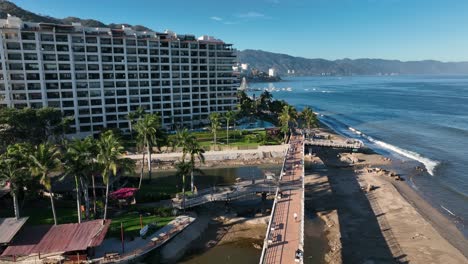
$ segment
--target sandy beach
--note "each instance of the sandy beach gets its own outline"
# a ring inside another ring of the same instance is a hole
[[[468,245],[467,241],[453,223],[430,205],[403,180],[412,172],[402,168],[398,163],[377,154],[351,153],[344,151],[330,149],[314,148],[315,155],[306,156],[306,161],[309,165],[306,174],[306,210],[317,214],[325,223],[325,229],[329,250],[325,256],[325,263],[396,263],[463,263],[467,263]],[[308,253],[306,248],[305,257],[306,263],[317,263],[307,257]],[[396,180],[401,176],[401,180]]]

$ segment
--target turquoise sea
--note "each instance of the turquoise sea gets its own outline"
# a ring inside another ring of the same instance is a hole
[[[419,177],[413,177],[407,182],[413,187],[436,208],[449,217],[463,232],[468,238],[468,76],[360,76],[358,77],[290,77],[276,83],[258,83],[248,84],[252,88],[268,88],[276,99],[283,99],[301,109],[306,106],[311,106],[319,115],[321,120],[341,134],[361,140],[372,148],[381,153],[403,161],[417,161],[425,166],[429,174]]]

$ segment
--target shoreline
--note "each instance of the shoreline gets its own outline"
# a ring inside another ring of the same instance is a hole
[[[452,220],[434,205],[430,203],[430,201],[425,198],[423,194],[413,187],[407,182],[401,182],[389,181],[406,201],[410,204],[423,216],[425,220],[430,222],[433,227],[437,230],[440,235],[456,248],[468,259],[468,246],[467,239],[462,232]],[[398,174],[403,176],[406,180],[410,180],[411,168],[404,168],[392,161],[390,165],[385,167],[397,172]],[[343,137],[340,133],[322,122],[320,122],[320,126],[328,132],[339,137]],[[370,147],[366,147],[367,152],[390,159],[389,157],[379,153]],[[428,173],[427,168],[426,167],[422,173]],[[412,172],[416,174],[416,169]],[[419,163],[419,161],[413,161]]]
[[[363,175],[357,172],[355,176],[360,183],[362,178],[378,183],[377,186],[390,184],[397,194],[410,206],[409,210],[413,209],[417,214],[412,213],[411,216],[421,223],[427,222],[436,231],[437,235],[433,234],[425,227],[421,225],[421,229],[427,232],[434,237],[438,235],[463,256],[467,263],[468,253],[468,243],[466,243],[466,239],[462,233],[451,219],[444,215],[411,186],[407,183],[393,180],[390,176],[387,177],[379,175],[375,176]],[[384,161],[388,161],[373,167],[379,167],[387,169],[396,173],[404,178],[408,179],[415,169],[405,168],[396,162],[378,153],[371,148],[367,148],[364,152],[363,156],[372,156],[379,157]],[[401,244],[409,251],[411,251],[413,256],[418,254],[414,253],[414,246],[416,243],[405,242],[403,236],[395,240],[402,240]],[[333,135],[335,137],[342,137],[340,133],[321,123],[321,130]],[[325,214],[325,216],[318,212],[317,214],[324,220],[326,225],[330,225]],[[398,221],[391,220],[388,228],[395,228],[394,223],[398,225]],[[384,211],[391,208],[391,204],[384,206],[380,205]],[[330,246],[332,253],[338,246],[332,243]],[[434,244],[443,244],[438,238],[433,238],[439,242]],[[422,233],[417,229],[409,231]],[[358,165],[353,164],[349,167],[358,167]],[[330,239],[337,239],[332,237],[328,236],[330,243]],[[450,250],[445,244],[446,251]],[[327,165],[326,168],[334,170]],[[335,218],[332,223],[339,220]],[[381,188],[390,189],[386,186]],[[423,221],[417,219],[419,216]],[[340,263],[332,261],[329,263]],[[402,208],[392,208],[398,210]]]

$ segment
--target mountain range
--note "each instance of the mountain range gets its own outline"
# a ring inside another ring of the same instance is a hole
[[[337,60],[311,59],[283,54],[268,52],[260,50],[248,50],[238,51],[238,62],[249,64],[251,68],[255,68],[267,72],[269,68],[275,68],[280,75],[286,75],[289,70],[294,70],[295,74],[300,76],[321,75],[369,75],[410,74],[468,74],[468,62],[442,62],[433,60],[413,61],[407,61],[376,59],[343,59]]]
[[[417,61],[407,61],[375,59],[343,59],[337,60],[311,59],[264,51],[247,49],[248,50],[238,51],[238,61],[242,63],[247,63],[252,67],[267,72],[269,68],[275,68],[280,75],[287,75],[288,70],[294,70],[295,75],[367,75],[390,74],[468,74],[468,62],[443,62],[431,60]],[[121,28],[122,25],[129,26],[140,31],[150,31],[151,29],[141,25],[133,25],[122,23],[116,23],[106,24],[98,20],[92,19],[84,19],[75,17],[57,18],[36,14],[21,8],[9,1],[4,0],[0,0],[0,18],[6,18],[8,14],[18,17],[25,21],[64,24],[70,24],[73,22],[78,22],[87,27],[100,27]]]
[[[252,50],[248,49],[238,52],[238,61],[242,63],[248,63],[251,67],[267,72],[269,68],[275,68],[280,75],[286,75],[289,70],[294,70],[295,75],[368,75],[409,74],[468,74],[468,62],[442,62],[433,60],[413,61],[386,60],[380,59],[344,59],[338,60],[310,59],[259,50]]]

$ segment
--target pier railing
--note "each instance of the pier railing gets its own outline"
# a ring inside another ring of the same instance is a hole
[[[320,139],[304,139],[305,145],[319,146],[324,147],[344,148],[353,149],[359,149],[363,147],[363,143],[360,141],[347,142],[345,141],[336,141]]]
[[[174,201],[173,204],[174,207],[180,209],[185,209],[201,205],[206,203],[220,201],[228,201],[240,199],[250,196],[254,196],[258,193],[264,193],[262,192],[273,193],[276,189],[276,185],[270,182],[263,185],[238,185],[236,189],[222,190],[216,193],[216,189],[211,188],[203,190],[203,194],[191,197],[185,199],[185,202],[181,201]]]
[[[271,234],[271,227],[273,223],[273,216],[275,212],[278,198],[279,189],[279,185],[278,185],[276,189],[275,196],[270,216],[269,223],[267,228],[264,242],[260,259],[260,264],[264,263],[265,254],[268,247],[269,242]],[[278,183],[280,183],[283,176],[285,172],[285,166],[288,154],[289,154],[290,146],[289,144],[288,147],[285,153],[282,167],[278,181]]]

